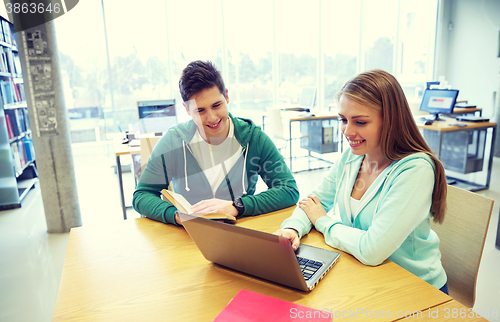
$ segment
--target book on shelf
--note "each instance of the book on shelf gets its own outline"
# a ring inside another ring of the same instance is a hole
[[[12,51],[8,48],[3,48],[6,60],[6,65],[8,74],[9,73],[14,73],[14,69]]]
[[[19,101],[17,96],[16,93],[14,81],[11,77],[11,79],[9,83],[10,93],[12,98],[12,102],[14,103],[18,103]]]
[[[3,30],[3,23],[0,23],[0,41],[5,42],[5,38]]]
[[[24,138],[25,149],[26,153],[27,161],[30,162],[35,160],[35,155],[33,143],[31,138],[27,137]]]
[[[2,26],[4,38],[4,41],[9,44],[11,44],[11,29],[8,21],[4,20],[2,20]]]
[[[2,81],[4,80],[0,81],[0,89],[2,98],[5,105],[13,103],[12,102],[12,97],[10,89],[10,83],[7,81]]]
[[[27,131],[31,130],[31,128],[29,118],[28,110],[26,109],[24,109],[24,113],[25,119],[26,129]]]
[[[10,118],[10,117],[6,112],[5,116],[5,120],[8,132],[9,139],[11,139],[15,137],[11,123]]]
[[[219,213],[197,214],[193,213],[191,206],[192,206],[182,195],[169,190],[163,189],[161,192],[163,200],[167,200],[177,208],[180,212],[188,214],[197,215],[197,216],[213,220],[222,221],[229,223],[233,223],[236,222],[236,217],[226,214]]]
[[[21,133],[23,133],[27,131],[25,120],[24,109],[22,108],[16,108],[15,111],[17,115],[17,119],[19,128]]]
[[[19,93],[21,97],[21,101],[24,102],[26,102],[26,94],[24,88],[24,84],[22,83],[17,83],[16,85],[18,88]]]
[[[11,40],[11,44],[15,47],[17,47],[17,43],[16,38],[14,31],[14,27],[13,24],[8,23],[10,36]]]
[[[16,101],[17,102],[21,102],[21,98],[18,88],[14,82],[14,85],[12,86],[14,90]]]
[[[0,67],[0,71],[4,73],[9,73],[8,63],[7,54],[5,50],[5,48],[1,48],[3,49],[0,49],[1,61]]]
[[[332,321],[332,317],[329,311],[323,311],[296,304],[291,302],[279,299],[242,289],[237,294],[217,316],[212,322],[230,322],[235,321],[248,322],[253,321],[258,322],[291,321]]]
[[[21,162],[19,154],[19,150],[18,146],[16,142],[14,142],[10,144],[14,162],[14,167],[15,173],[20,173],[22,170]]]
[[[20,102],[17,97],[15,87],[13,83],[13,81],[9,80],[5,81],[4,80],[0,81],[0,89],[4,104],[10,104]]]
[[[18,131],[19,134],[18,135],[22,134],[24,131],[23,132],[22,122],[20,118],[20,115],[18,109],[11,109],[11,110],[15,116],[14,118],[16,122],[16,124]]]
[[[12,54],[15,71],[15,73],[20,75],[22,74],[22,70],[20,58],[18,53],[13,52]]]
[[[14,109],[5,109],[6,120],[8,115],[8,117],[9,123],[12,129],[13,135],[15,137],[16,137],[20,136],[22,132],[18,124],[17,118],[17,114]]]
[[[19,157],[21,166],[21,170],[25,166],[27,162],[27,157],[24,142],[23,140],[19,140],[21,141],[17,141],[16,143],[18,147]]]

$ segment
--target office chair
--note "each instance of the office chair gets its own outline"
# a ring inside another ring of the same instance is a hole
[[[279,141],[284,142],[284,145],[276,145],[278,149],[285,159],[287,158],[282,151],[282,150],[287,148],[287,145],[291,150],[291,147],[293,140],[299,139],[301,143],[305,140],[307,140],[308,160],[308,171],[310,168],[310,136],[300,134],[300,131],[297,136],[292,133],[292,138],[289,132],[283,125],[283,120],[280,108],[267,108],[267,112],[268,116],[270,132],[269,133],[274,142]],[[290,169],[293,173],[293,170],[290,162]],[[289,159],[293,156],[289,155]]]
[[[486,197],[452,186],[448,185],[447,206],[447,210],[443,224],[431,223],[431,228],[436,232],[440,239],[440,249],[442,256],[442,263],[448,277],[448,286],[450,296],[468,307],[472,308],[475,301],[475,290],[477,275],[494,201]]]

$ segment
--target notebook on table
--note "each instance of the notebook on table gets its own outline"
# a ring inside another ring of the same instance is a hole
[[[297,251],[293,250],[290,241],[286,238],[276,235],[211,220],[179,212],[182,224],[206,259],[220,265],[248,274],[304,291],[310,291],[315,288],[319,281],[327,274],[337,261],[340,255],[338,252],[301,244]]]

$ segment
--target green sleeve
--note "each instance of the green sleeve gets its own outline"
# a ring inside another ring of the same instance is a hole
[[[255,195],[247,195],[241,198],[246,210],[241,216],[252,216],[271,212],[292,206],[296,204],[299,197],[299,193],[296,182],[290,170],[284,161],[283,158],[270,138],[264,132],[259,131],[254,140],[249,145],[255,149],[254,153],[247,152],[250,158],[249,162],[258,169],[258,173],[269,189]]]
[[[160,140],[153,150],[151,157],[149,159],[134,193],[132,203],[135,210],[143,216],[160,222],[173,224],[177,225],[175,221],[175,217],[176,207],[160,198],[161,190],[167,189],[170,182],[168,173],[171,173],[171,166],[168,162],[169,158],[160,152],[165,152],[164,146],[169,143],[168,137],[164,140]]]

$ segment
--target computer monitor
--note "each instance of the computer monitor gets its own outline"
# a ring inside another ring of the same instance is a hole
[[[142,133],[148,133],[165,132],[171,127],[177,124],[177,119],[175,105],[175,99],[164,99],[166,100],[138,101],[139,125],[139,131]]]
[[[300,99],[300,104],[299,102],[300,107],[309,108],[311,109],[314,108],[316,96],[316,87],[310,86],[307,87],[303,87]]]
[[[452,113],[459,91],[452,89],[426,89],[424,93],[422,101],[419,110],[427,112],[434,115],[433,121],[441,121],[444,120],[439,118],[439,114],[448,113]]]

